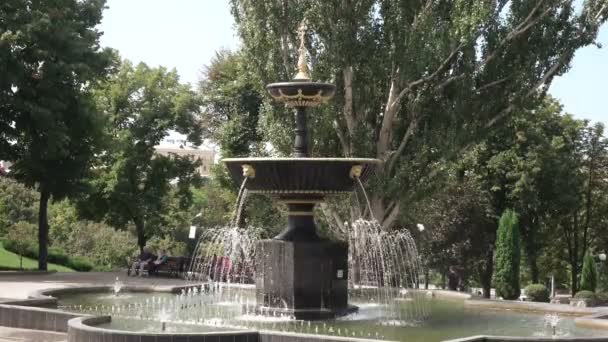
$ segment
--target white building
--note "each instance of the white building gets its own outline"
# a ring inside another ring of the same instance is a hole
[[[204,144],[200,147],[196,147],[188,144],[184,136],[177,133],[173,132],[162,141],[159,145],[155,146],[155,151],[161,155],[168,155],[173,154],[181,156],[187,156],[191,157],[195,160],[199,160],[201,163],[198,168],[198,172],[202,177],[210,177],[211,167],[214,165],[216,156],[215,149],[211,144]]]

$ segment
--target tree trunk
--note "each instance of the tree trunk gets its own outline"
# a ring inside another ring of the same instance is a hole
[[[571,264],[572,269],[571,276],[571,293],[573,297],[578,291],[578,278],[579,270],[578,266],[576,262],[572,263]]]
[[[490,249],[486,256],[486,262],[485,269],[481,272],[480,277],[480,282],[482,286],[482,294],[484,298],[491,298],[491,283],[493,272],[493,250]]]
[[[43,187],[41,187],[39,208],[38,223],[38,234],[39,250],[38,265],[38,269],[42,271],[47,271],[48,267],[47,263],[48,253],[48,230],[49,232],[47,212],[48,202],[50,198],[50,192]]]
[[[528,260],[530,271],[531,281],[536,284],[539,283],[539,270],[537,262],[537,258],[536,253],[532,253],[532,254],[528,256]]]
[[[425,281],[424,286],[425,290],[428,290],[429,282],[429,271],[428,267],[425,271]]]
[[[145,226],[144,221],[140,218],[134,218],[134,223],[136,227],[137,237],[137,241],[140,251],[140,253],[142,253],[147,241],[147,239],[145,235],[145,230],[144,232]]]

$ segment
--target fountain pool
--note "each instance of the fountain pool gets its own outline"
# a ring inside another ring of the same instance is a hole
[[[424,320],[394,325],[382,318],[385,311],[382,305],[369,301],[364,293],[359,301],[356,293],[351,294],[351,302],[359,307],[358,312],[334,319],[313,321],[297,320],[292,317],[277,315],[255,315],[255,289],[241,286],[233,289],[224,288],[234,300],[228,302],[216,302],[217,294],[188,292],[184,294],[127,292],[117,297],[106,292],[98,293],[65,294],[58,296],[60,308],[71,312],[112,315],[112,322],[98,326],[102,328],[142,332],[161,332],[162,320],[166,320],[166,332],[206,332],[239,329],[266,330],[399,341],[439,341],[475,335],[523,336],[538,337],[553,335],[552,321],[556,319],[554,315],[500,310],[483,309],[466,305],[464,300],[435,298],[426,300],[433,314]],[[574,317],[560,315],[555,331],[555,337],[592,336],[606,336],[607,331],[577,327],[574,323]],[[402,300],[400,306],[406,311],[417,303],[412,300]]]

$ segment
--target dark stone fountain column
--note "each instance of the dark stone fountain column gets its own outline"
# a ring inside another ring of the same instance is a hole
[[[296,119],[295,138],[293,151],[294,157],[309,157],[308,150],[307,125],[307,116],[306,107],[298,106],[300,107],[296,107]]]
[[[354,311],[357,307],[349,306],[347,289],[348,285],[348,244],[344,242],[334,242],[322,239],[317,235],[314,217],[314,205],[324,199],[322,195],[293,194],[281,196],[281,200],[288,206],[288,227],[272,240],[263,240],[258,243],[256,259],[256,297],[259,313],[276,312],[293,316],[297,319],[320,319],[336,317]],[[306,107],[296,107],[296,123],[293,156],[300,158],[309,158],[307,139],[307,118]]]

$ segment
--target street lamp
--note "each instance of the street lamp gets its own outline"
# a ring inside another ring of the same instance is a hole
[[[607,256],[606,254],[602,252],[602,254],[601,252],[598,256],[600,261],[606,261]]]
[[[202,216],[202,212],[199,212],[192,220],[192,225],[190,226],[189,237],[191,239],[195,239],[196,237],[196,226],[193,224],[195,219],[200,217]]]

